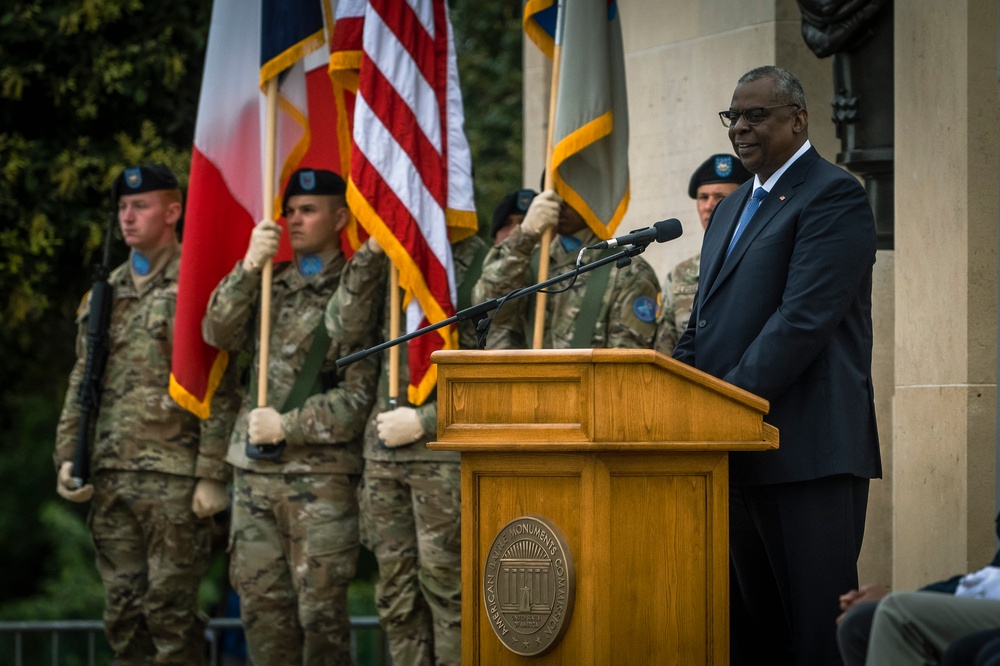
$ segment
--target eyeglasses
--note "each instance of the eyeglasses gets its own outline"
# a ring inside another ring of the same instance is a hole
[[[802,108],[797,105],[793,104],[750,107],[741,112],[728,110],[718,112],[719,116],[724,127],[730,128],[742,117],[748,125],[756,125],[765,120],[768,115],[765,110],[774,108],[791,107]]]

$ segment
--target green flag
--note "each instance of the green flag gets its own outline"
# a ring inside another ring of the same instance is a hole
[[[554,69],[557,73],[553,138],[552,176],[556,191],[583,217],[596,234],[605,239],[611,238],[626,211],[629,198],[627,97],[623,49],[617,3],[613,0],[526,0],[524,14],[524,28],[527,35],[557,64]]]

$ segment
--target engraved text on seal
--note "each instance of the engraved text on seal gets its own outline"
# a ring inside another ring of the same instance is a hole
[[[536,516],[522,516],[511,521],[499,530],[487,554],[483,579],[483,599],[493,632],[509,650],[523,656],[535,656],[545,653],[559,641],[567,628],[572,612],[575,589],[575,579],[571,552],[557,527],[546,519]]]

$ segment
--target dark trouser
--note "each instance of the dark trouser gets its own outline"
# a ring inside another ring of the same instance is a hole
[[[869,481],[846,474],[806,481],[762,486],[730,487],[730,529],[731,663],[735,666],[765,663],[801,666],[823,666],[841,663],[836,638],[836,618],[839,614],[839,594],[858,587],[857,562],[864,530]]]

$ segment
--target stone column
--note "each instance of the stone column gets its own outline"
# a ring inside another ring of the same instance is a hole
[[[995,408],[996,403],[998,158],[997,7],[995,0],[914,0],[895,13],[896,187],[895,297],[896,301],[893,481],[893,583],[896,588],[909,588],[987,564],[994,550]]]

